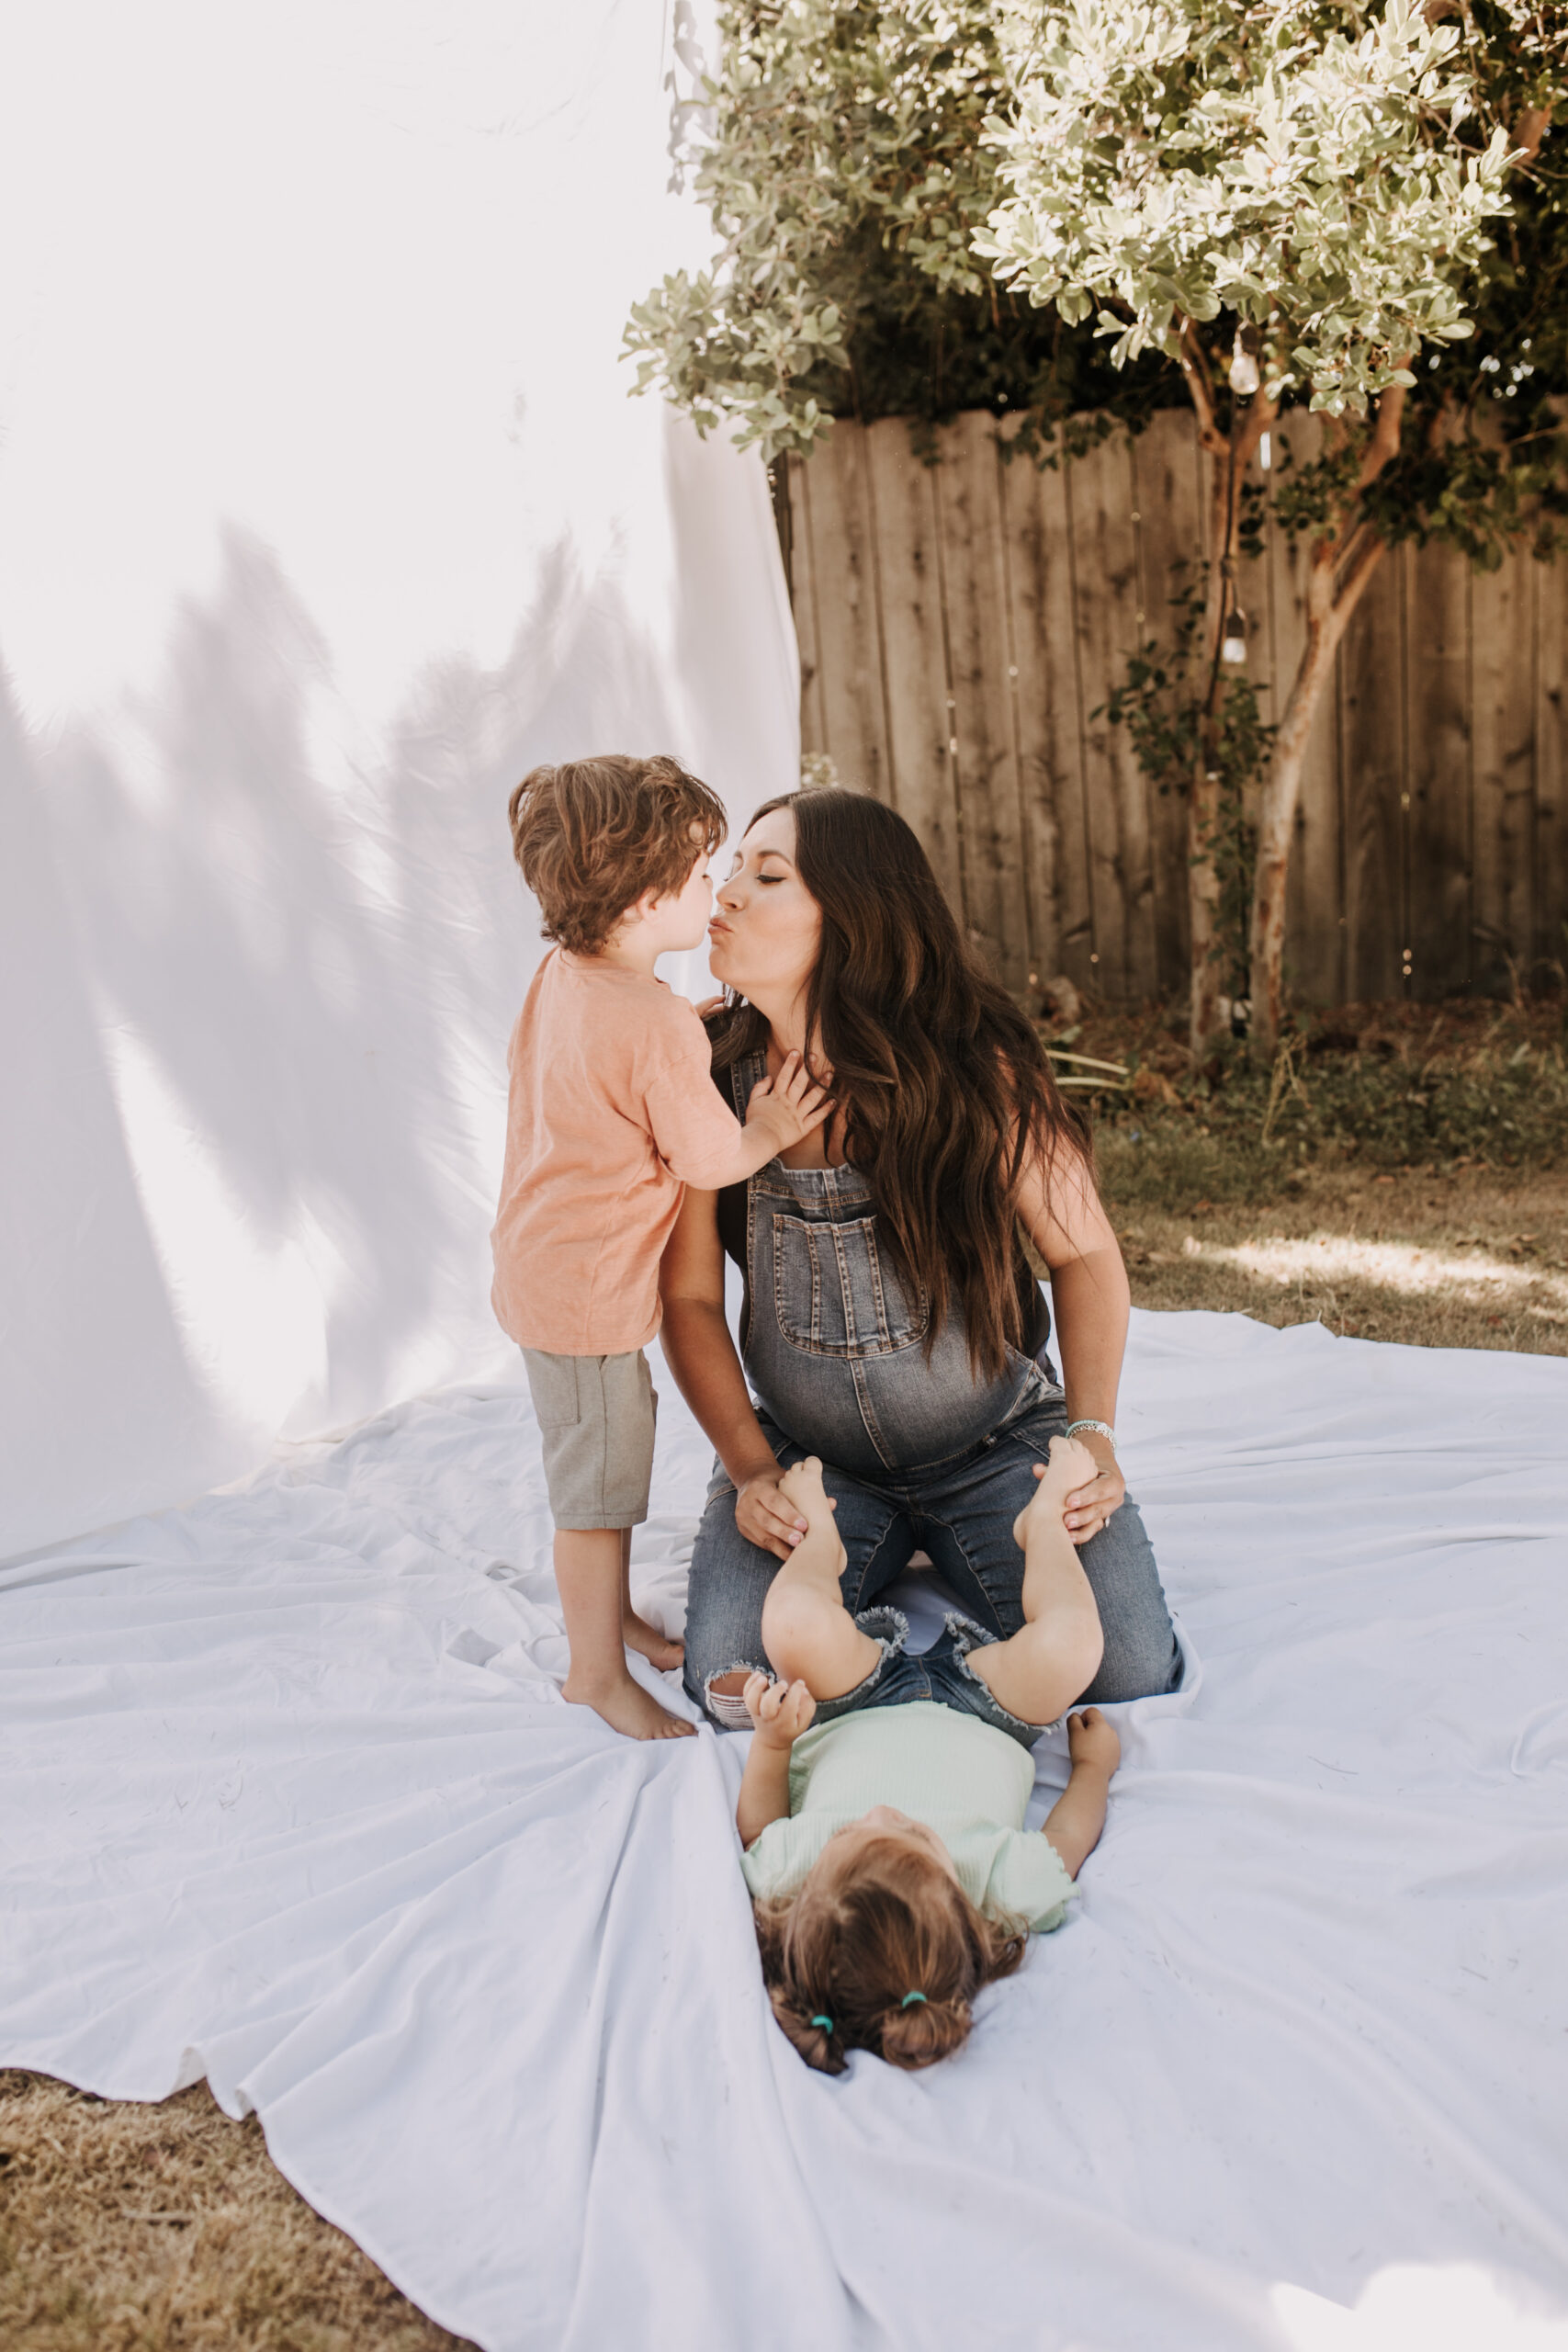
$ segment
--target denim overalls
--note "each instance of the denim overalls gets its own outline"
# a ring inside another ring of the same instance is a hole
[[[742,1362],[764,1413],[804,1446],[851,1473],[868,1478],[953,1459],[989,1437],[1020,1412],[1061,1395],[1050,1368],[1010,1347],[1006,1368],[998,1377],[975,1374],[963,1325],[951,1314],[927,1357],[928,1303],[909,1296],[878,1245],[871,1188],[852,1166],[792,1170],[775,1159],[751,1179],[747,1194],[748,1317]],[[765,1057],[759,1054],[736,1064],[730,1074],[736,1107],[743,1120],[751,1090],[765,1073]]]
[[[1035,1490],[1032,1466],[1066,1426],[1065,1397],[1047,1358],[1010,1349],[1002,1374],[976,1378],[956,1317],[925,1355],[928,1304],[910,1300],[877,1246],[870,1187],[855,1169],[787,1170],[776,1159],[749,1182],[743,1208],[748,1302],[741,1351],[766,1442],[783,1464],[818,1453],[846,1554],[844,1603],[884,1645],[884,1660],[863,1690],[818,1704],[818,1721],[867,1702],[904,1637],[872,1619],[878,1596],[923,1547],[964,1613],[947,1627],[942,1696],[1030,1740],[1034,1732],[975,1703],[985,1687],[964,1664],[970,1639],[1004,1638],[1021,1625],[1021,1558],[1012,1524]],[[711,1720],[727,1730],[747,1727],[744,1702],[712,1686],[765,1665],[761,1611],[778,1562],[739,1532],[733,1485],[716,1463],[690,1566],[684,1685]],[[1100,1612],[1106,1656],[1086,1698],[1103,1703],[1175,1687],[1181,1660],[1146,1535],[1130,1498],[1080,1555]],[[734,1066],[728,1077],[739,1114],[766,1067],[761,1054]],[[739,1199],[721,1195],[721,1233],[728,1249],[739,1250]],[[914,1696],[903,1669],[886,1698]],[[930,1679],[932,1667],[907,1662]]]

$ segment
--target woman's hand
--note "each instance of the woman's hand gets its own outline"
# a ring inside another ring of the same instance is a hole
[[[807,1530],[807,1522],[780,1489],[783,1472],[775,1461],[742,1483],[737,1489],[735,1511],[737,1529],[746,1539],[782,1560],[788,1558]]]
[[[1096,1477],[1067,1494],[1064,1506],[1064,1525],[1076,1544],[1082,1545],[1101,1530],[1125,1498],[1125,1483],[1111,1442],[1097,1431],[1076,1432],[1076,1442],[1092,1453],[1099,1467]]]

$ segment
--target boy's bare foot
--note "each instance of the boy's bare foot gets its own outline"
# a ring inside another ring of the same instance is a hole
[[[645,1740],[693,1736],[695,1726],[687,1720],[671,1714],[626,1671],[618,1678],[590,1681],[570,1671],[562,1690],[567,1702],[590,1707],[615,1730],[633,1739]]]
[[[682,1664],[684,1656],[683,1641],[667,1636],[634,1611],[623,1613],[622,1632],[626,1647],[647,1658],[661,1672],[678,1668]]]
[[[1037,1468],[1040,1482],[1032,1498],[1014,1521],[1013,1536],[1021,1548],[1025,1548],[1031,1521],[1060,1526],[1066,1497],[1097,1476],[1100,1467],[1091,1453],[1077,1440],[1058,1435],[1050,1441],[1048,1464],[1042,1474]]]

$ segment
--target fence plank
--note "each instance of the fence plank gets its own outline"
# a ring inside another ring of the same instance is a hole
[[[1400,996],[1405,909],[1403,811],[1404,753],[1402,698],[1388,692],[1389,682],[1401,676],[1403,647],[1403,585],[1400,566],[1385,557],[1371,578],[1341,645],[1340,729],[1346,821],[1347,988],[1353,1001]]]
[[[1439,544],[1400,548],[1383,560],[1404,567],[1409,630],[1404,679],[1409,765],[1410,911],[1405,944],[1412,951],[1412,991],[1433,998],[1466,986],[1472,969],[1470,627],[1468,570]]]
[[[797,641],[801,684],[801,748],[803,754],[829,752],[829,730],[824,708],[819,650],[821,622],[818,602],[813,522],[813,477],[810,469],[797,455],[790,455],[784,462],[791,526],[790,591]]]
[[[941,462],[934,471],[951,690],[964,920],[971,937],[1004,986],[1021,996],[1028,990],[1032,959],[1011,690],[1004,658],[1007,635],[1003,537],[994,423],[985,412],[970,412],[939,435]]]
[[[865,430],[869,484],[878,541],[883,652],[886,687],[892,803],[919,833],[952,906],[961,911],[963,889],[952,733],[951,696],[942,608],[932,469],[913,458],[907,423],[896,418],[879,421]]]
[[[878,618],[879,544],[869,498],[864,427],[840,420],[810,461],[809,504],[803,515],[791,504],[801,536],[810,538],[809,566],[818,606],[813,650],[821,718],[821,745],[835,761],[841,782],[886,800],[891,791],[886,701]]]
[[[1134,616],[1139,639],[1152,641],[1167,653],[1173,649],[1180,617],[1170,603],[1184,588],[1201,592],[1206,501],[1203,460],[1190,409],[1157,411],[1132,445],[1139,603]],[[1156,985],[1163,993],[1179,994],[1186,988],[1190,967],[1188,805],[1183,780],[1147,786]]]
[[[1093,944],[1083,797],[1080,713],[1074,645],[1071,569],[1065,480],[1060,469],[1043,470],[1024,457],[1001,466],[1009,560],[1009,652],[1017,714],[1019,767],[1030,854],[1031,928],[1042,983],[1060,971],[1082,988],[1094,977],[1089,958]]]
[[[1148,818],[1142,777],[1124,729],[1112,729],[1100,712],[1109,692],[1126,675],[1126,662],[1139,641],[1137,566],[1131,515],[1134,503],[1127,437],[1120,431],[1066,468],[1072,536],[1075,617],[1084,707],[1084,763],[1095,946],[1090,958],[1100,990],[1111,998],[1152,994],[1156,985],[1152,915],[1154,899]]]
[[[1537,883],[1534,956],[1555,968],[1568,984],[1568,565],[1561,560],[1551,564],[1531,563],[1536,590],[1535,635],[1538,657],[1534,695],[1536,746],[1535,871]],[[1547,969],[1538,967],[1537,979],[1549,978]]]
[[[1474,754],[1475,851],[1472,920],[1477,935],[1475,968],[1478,979],[1497,988],[1507,985],[1508,958],[1528,958],[1534,928],[1530,865],[1533,842],[1533,734],[1534,730],[1533,649],[1523,623],[1528,582],[1520,574],[1529,554],[1507,556],[1498,572],[1474,575],[1472,590],[1472,689]]]
[[[938,469],[915,460],[902,419],[863,429],[845,421],[790,481],[805,748],[828,752],[844,779],[899,806],[925,842],[944,888],[1018,994],[1058,969],[1113,998],[1182,990],[1187,974],[1185,803],[1149,791],[1122,731],[1089,718],[1124,676],[1127,653],[1161,628],[1170,566],[1207,528],[1203,468],[1189,419],[1179,410],[1157,415],[1130,454],[1122,436],[1055,472],[1000,461],[994,421],[976,412],[944,431]],[[1506,986],[1501,943],[1519,960],[1568,956],[1568,566],[1537,567],[1523,555],[1472,586],[1461,556],[1431,547],[1385,557],[1350,628],[1307,753],[1289,888],[1286,978],[1304,1001],[1446,991],[1467,981]],[[1304,641],[1304,554],[1269,523],[1262,567],[1242,585],[1266,717],[1285,696]],[[1294,417],[1274,434],[1305,464],[1317,447],[1318,420]],[[1496,934],[1491,950],[1468,936],[1476,922]]]

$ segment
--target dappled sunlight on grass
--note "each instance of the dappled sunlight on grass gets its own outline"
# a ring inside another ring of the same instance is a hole
[[[1319,1233],[1302,1239],[1278,1236],[1235,1245],[1207,1244],[1193,1237],[1184,1246],[1190,1255],[1208,1256],[1235,1264],[1279,1284],[1309,1287],[1316,1282],[1352,1279],[1404,1294],[1453,1293],[1474,1305],[1529,1291],[1543,1292],[1548,1300],[1568,1309],[1568,1279],[1520,1262],[1501,1260],[1474,1246],[1463,1255],[1438,1246],[1423,1248],[1402,1242],[1367,1239],[1345,1233]]]
[[[1503,1185],[1483,1171],[1380,1185],[1337,1170],[1314,1170],[1297,1191],[1251,1204],[1196,1199],[1179,1210],[1119,1201],[1108,1184],[1108,1203],[1120,1235],[1136,1305],[1146,1308],[1238,1311],[1277,1326],[1315,1320],[1337,1335],[1448,1348],[1498,1348],[1568,1354],[1568,1183],[1554,1170]]]
[[[1239,1046],[1195,1062],[1179,1037],[1179,1015],[1158,1008],[1090,1011],[1072,1032],[1072,1050],[1118,1059],[1133,1079],[1093,1102],[1101,1193],[1117,1227],[1138,1306],[1242,1313],[1278,1326],[1316,1320],[1337,1334],[1427,1346],[1568,1354],[1568,1026],[1562,1003],[1477,1004],[1359,1005],[1311,1016],[1292,1038],[1285,1078],[1248,1069]]]

